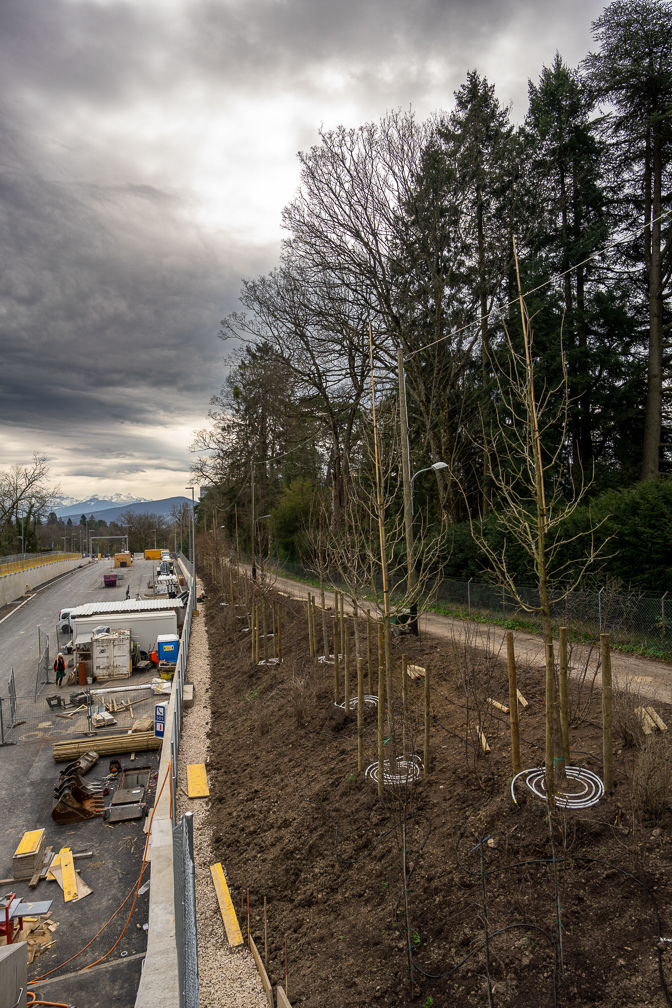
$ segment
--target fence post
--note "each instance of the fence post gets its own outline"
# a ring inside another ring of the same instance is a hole
[[[471,582],[473,578],[474,577],[470,578],[467,584],[468,602],[468,613],[470,616],[471,612],[470,586]]]
[[[666,635],[665,620],[665,599],[669,591],[666,591],[662,597],[661,602],[661,639],[664,641]]]
[[[601,635],[602,631],[602,620],[601,599],[601,595],[604,590],[603,586],[598,593],[598,610],[599,632]]]
[[[4,728],[2,708],[2,697],[0,697],[0,746],[4,746]]]

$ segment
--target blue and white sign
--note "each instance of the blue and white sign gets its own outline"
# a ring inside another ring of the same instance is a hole
[[[166,714],[168,702],[155,704],[154,733],[155,737],[164,738]]]

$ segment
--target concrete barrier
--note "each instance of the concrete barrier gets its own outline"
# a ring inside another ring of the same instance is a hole
[[[80,556],[76,558],[35,564],[25,569],[8,574],[0,575],[0,606],[7,605],[24,594],[28,593],[43,584],[62,574],[86,565],[88,561]]]

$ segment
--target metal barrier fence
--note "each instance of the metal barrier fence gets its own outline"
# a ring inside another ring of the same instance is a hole
[[[556,626],[565,625],[585,641],[598,642],[600,633],[609,632],[614,646],[645,651],[664,657],[672,657],[672,591],[659,596],[635,590],[619,591],[609,584],[594,589],[580,588],[571,592],[563,599],[561,590],[549,590],[552,620]],[[534,626],[541,624],[538,614],[528,612],[505,587],[472,579],[438,579],[426,585],[425,594],[432,608],[446,608],[455,616],[478,617],[500,621],[519,619]],[[267,558],[262,561],[257,557],[257,566],[313,582],[317,580],[315,572],[299,564]],[[516,586],[520,599],[531,606],[539,605],[539,598],[537,586],[521,584]],[[346,588],[340,577],[331,572],[328,584],[340,590]],[[240,552],[239,560],[250,563],[253,558]],[[391,593],[394,599],[395,588],[392,584]],[[404,582],[398,582],[402,591]]]
[[[199,1002],[195,875],[195,866],[193,840],[193,812],[186,812],[173,830],[173,857],[175,904],[175,927],[177,950],[180,1008],[198,1008]]]
[[[0,576],[24,570],[54,562],[71,559],[77,559],[83,557],[81,552],[56,552],[52,553],[34,554],[24,558],[22,554],[11,557],[0,557]],[[18,559],[19,555],[22,559]]]

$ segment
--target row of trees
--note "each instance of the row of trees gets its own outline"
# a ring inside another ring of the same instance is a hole
[[[515,475],[517,461],[500,457],[504,418],[511,358],[523,348],[514,242],[517,247],[520,282],[531,321],[534,382],[558,419],[541,432],[540,449],[553,463],[554,492],[572,500],[572,486],[593,479],[593,495],[651,481],[672,471],[672,433],[668,302],[672,272],[670,185],[672,170],[672,5],[664,1],[616,0],[593,25],[598,48],[574,71],[558,56],[529,87],[529,108],[523,124],[515,128],[490,83],[473,71],[456,94],[453,111],[419,122],[412,113],[392,112],[380,122],[322,132],[320,144],[301,156],[301,189],[283,213],[288,235],[280,263],[270,275],[245,282],[241,299],[246,310],[224,320],[222,337],[238,341],[230,373],[210,415],[211,426],[197,435],[198,476],[209,487],[201,512],[216,498],[231,535],[249,547],[253,477],[257,516],[273,512],[276,541],[286,553],[298,552],[318,497],[336,534],[351,517],[361,488],[371,488],[371,379],[381,419],[380,447],[391,474],[400,469],[396,353],[402,349],[409,416],[409,443],[413,473],[441,460],[447,467],[415,482],[417,510],[427,522],[458,527],[492,521],[503,508],[501,465]],[[391,494],[387,510],[400,512],[401,493]]]
[[[35,530],[42,549],[63,548],[69,551],[87,550],[90,535],[93,539],[94,552],[111,553],[121,550],[123,543],[118,537],[128,535],[129,549],[134,552],[154,547],[187,550],[190,531],[190,505],[185,503],[179,506],[173,505],[171,515],[161,515],[151,512],[138,513],[130,510],[123,512],[115,522],[82,515],[76,524],[69,518],[63,522],[53,511],[48,515],[46,523],[37,525]]]

